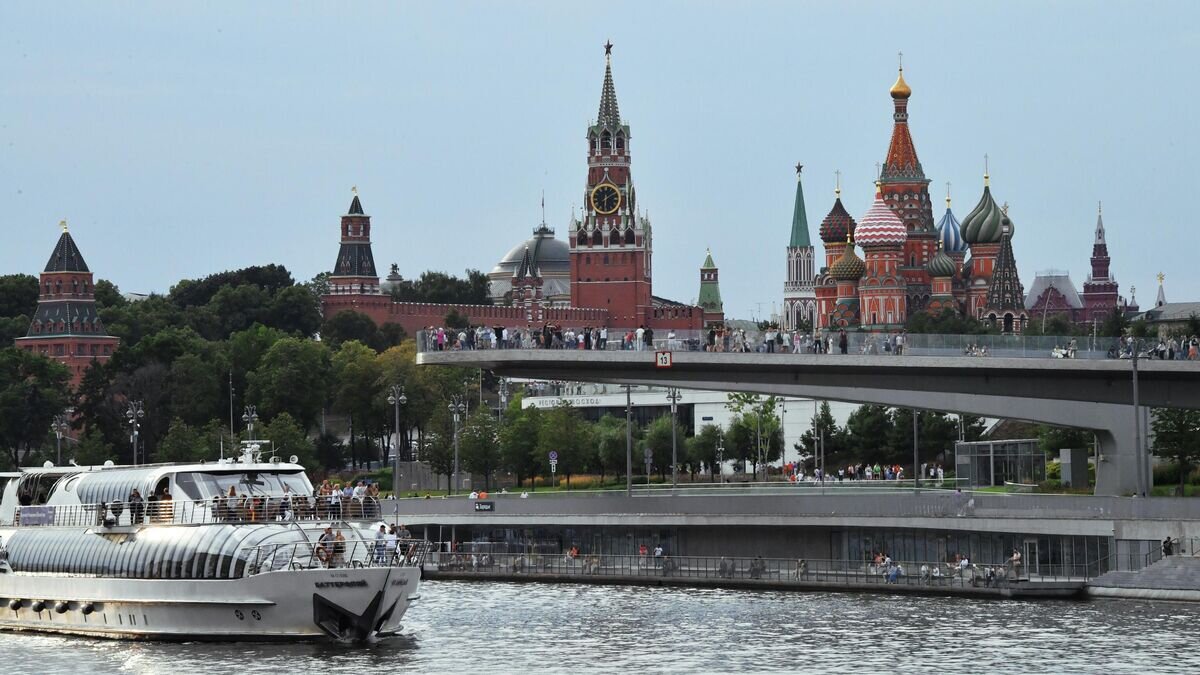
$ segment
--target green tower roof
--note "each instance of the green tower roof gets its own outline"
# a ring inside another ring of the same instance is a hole
[[[789,247],[811,247],[802,186],[800,175],[800,165],[797,165],[797,179],[794,210]]]
[[[710,312],[723,312],[723,304],[718,283],[715,273],[710,281],[702,274],[701,283],[697,303],[701,307]],[[717,270],[716,266],[712,258],[711,251],[706,251],[706,258],[700,270]]]

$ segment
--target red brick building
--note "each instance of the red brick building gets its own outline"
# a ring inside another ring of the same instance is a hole
[[[70,371],[72,388],[78,384],[92,361],[106,362],[119,345],[119,339],[107,334],[96,309],[93,276],[64,222],[63,231],[40,278],[40,287],[38,305],[26,336],[15,340],[16,347],[52,358],[66,365]]]

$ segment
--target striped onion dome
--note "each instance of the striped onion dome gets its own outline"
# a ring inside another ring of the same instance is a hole
[[[829,269],[830,276],[839,281],[857,281],[862,277],[866,270],[864,261],[856,255],[853,237],[848,236],[846,246],[841,257],[832,264]]]
[[[961,236],[968,245],[996,243],[1000,242],[1002,234],[1002,210],[993,198],[985,176],[985,188],[979,202],[964,220],[961,229]]]
[[[937,225],[939,238],[942,249],[949,254],[961,253],[965,252],[967,248],[966,244],[961,235],[960,223],[956,218],[948,205],[944,215]]]
[[[868,211],[860,220],[855,233],[855,239],[864,249],[894,246],[901,246],[907,241],[907,229],[903,222],[884,201],[880,190],[877,188],[874,202]]]
[[[836,244],[846,241],[847,236],[855,233],[857,224],[845,208],[839,196],[829,213],[822,221],[819,227],[819,234],[823,242],[829,244]]]
[[[943,246],[939,246],[939,250],[926,266],[926,270],[932,278],[945,277],[951,277],[955,275],[957,271],[957,267],[953,259],[950,258]]]

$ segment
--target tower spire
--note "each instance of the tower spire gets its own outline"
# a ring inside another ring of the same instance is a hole
[[[611,51],[613,44],[609,40],[605,45],[606,64],[600,104],[597,119],[597,126],[601,127],[616,128],[620,126],[620,117],[612,74],[611,61]]]
[[[797,163],[795,167],[797,178],[792,226],[789,247],[811,247],[811,242],[809,234],[801,176],[802,164]]]
[[[840,170],[835,170],[835,198],[840,199],[841,190],[840,185]]]
[[[950,192],[951,184],[948,180],[946,183],[946,198],[945,198],[947,209],[950,209],[951,205],[951,194]]]

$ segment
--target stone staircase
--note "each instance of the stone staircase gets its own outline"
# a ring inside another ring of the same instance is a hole
[[[1090,596],[1200,601],[1200,557],[1175,555],[1166,557],[1138,571],[1115,571],[1107,573],[1088,582],[1086,589]]]

